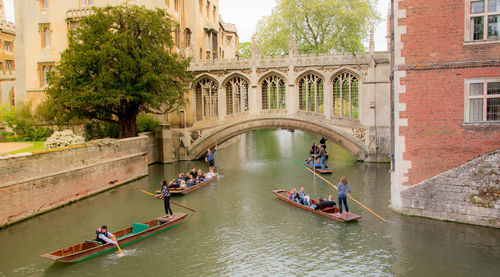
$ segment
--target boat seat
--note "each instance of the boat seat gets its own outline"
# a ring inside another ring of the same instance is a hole
[[[149,227],[149,225],[140,223],[133,223],[132,228],[132,232],[126,235],[119,237],[118,239],[126,238],[126,237],[137,234],[137,233],[142,232],[148,229]]]

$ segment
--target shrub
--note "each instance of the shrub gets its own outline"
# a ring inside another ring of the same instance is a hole
[[[149,114],[144,114],[142,113],[137,116],[136,127],[137,125],[137,133],[146,132],[152,132],[156,130],[160,125],[160,122],[153,116]]]
[[[6,123],[9,128],[14,132],[14,136],[4,136],[5,140],[12,141],[42,141],[46,138],[52,134],[52,130],[46,127],[39,126],[40,122],[34,117],[28,105],[21,104],[15,107],[4,105],[0,108],[0,122]]]
[[[49,149],[61,147],[78,144],[82,144],[85,141],[83,137],[76,135],[70,130],[66,130],[62,131],[55,132],[46,140],[45,144],[45,148]]]
[[[119,134],[119,125],[109,123],[95,120],[93,120],[84,125],[84,135],[87,140],[91,140],[105,138],[118,138]]]

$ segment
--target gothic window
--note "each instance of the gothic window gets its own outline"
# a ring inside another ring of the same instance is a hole
[[[323,112],[324,108],[324,83],[322,79],[317,74],[311,73],[306,75],[300,79],[298,84],[299,94],[299,106],[300,110],[315,112]]]
[[[333,114],[337,116],[359,119],[359,83],[358,78],[354,75],[347,72],[343,72],[336,76],[333,80]]]
[[[196,87],[196,118],[198,121],[206,119],[213,118],[218,116],[218,84],[211,79],[207,78],[203,78],[197,82]]]
[[[240,77],[233,77],[227,82],[225,86],[226,94],[226,114],[228,115],[235,114],[243,112],[248,111],[248,86],[249,88],[248,82],[244,79]]]
[[[54,70],[54,63],[52,62],[48,62],[50,63],[39,63],[40,81],[40,87],[45,87],[49,85],[48,78],[48,73]]]
[[[14,60],[5,60],[6,71],[10,73],[15,70],[15,67]]]
[[[81,3],[83,7],[88,7],[94,5],[94,0],[81,0]]]
[[[500,79],[475,79],[466,81],[466,90],[465,117],[467,122],[500,121]]]
[[[275,75],[273,75],[266,78],[262,83],[262,109],[266,110],[269,109],[286,109],[286,94],[285,90],[286,88],[283,79]]]
[[[13,42],[9,41],[4,41],[4,48],[5,52],[10,53],[13,51]]]
[[[14,88],[12,88],[9,93],[8,98],[8,103],[13,106],[15,106],[15,97]]]
[[[48,4],[49,0],[41,0],[40,3],[41,10],[48,10]]]
[[[185,34],[185,45],[186,47],[190,47],[191,45],[191,36],[192,34],[189,28],[186,28],[184,32]]]
[[[468,38],[470,41],[487,40],[493,40],[500,39],[500,0],[482,0],[478,1],[472,0],[469,1],[470,5],[468,10],[469,22],[469,31]]]
[[[46,23],[42,24],[39,24],[39,30],[41,37],[41,44],[42,48],[49,48],[51,44],[50,34],[51,32],[50,28],[50,24]]]

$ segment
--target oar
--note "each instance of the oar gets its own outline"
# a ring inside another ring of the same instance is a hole
[[[120,247],[116,239],[116,237],[113,237],[114,240],[116,244],[117,248],[118,249],[120,254],[123,255],[123,252]]]
[[[347,198],[348,197],[355,202],[373,214],[385,222],[386,220],[374,212],[370,209],[354,198],[351,195],[347,194]],[[296,159],[295,161],[303,167],[323,180],[333,187],[338,191],[338,188],[330,182],[318,174],[314,171],[307,167],[298,161]]]
[[[179,204],[172,201],[170,201],[171,203],[184,208],[191,211],[196,212],[196,210],[189,208]],[[141,191],[152,196],[156,196],[155,195],[151,193],[141,189]]]

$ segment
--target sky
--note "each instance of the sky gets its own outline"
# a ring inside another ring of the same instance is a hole
[[[255,30],[256,25],[260,18],[264,16],[269,15],[276,2],[275,0],[254,0],[250,1],[246,0],[219,0],[219,12],[225,22],[235,24],[238,30],[238,34],[241,42],[247,42],[251,41],[251,37]],[[386,33],[387,16],[389,0],[378,0],[377,9],[383,20],[377,25],[375,32],[375,50],[383,51],[387,50]],[[7,20],[14,22],[14,11],[13,4],[14,0],[4,0]]]

